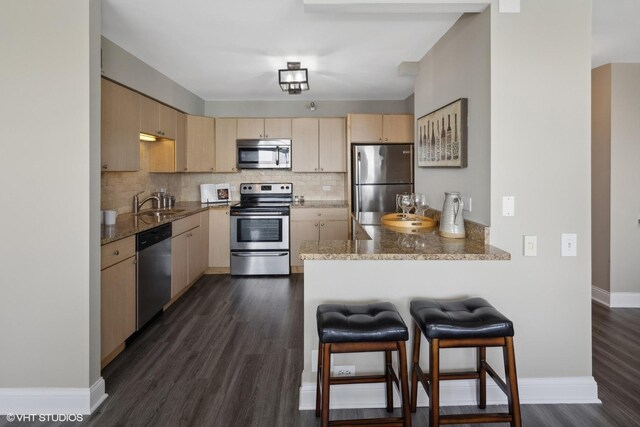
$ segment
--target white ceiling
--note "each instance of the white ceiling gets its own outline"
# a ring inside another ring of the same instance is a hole
[[[418,61],[458,19],[460,13],[305,13],[302,0],[103,0],[102,25],[103,35],[140,59],[205,100],[402,100],[413,92],[413,76],[399,74],[398,68],[403,61]],[[640,62],[640,0],[593,0],[593,43],[592,66],[615,62]],[[277,83],[277,69],[286,67],[286,61],[300,61],[309,71],[310,90],[294,97],[281,91]]]
[[[102,0],[102,33],[107,38],[205,100],[402,100],[413,93],[413,76],[399,75],[398,67],[402,61],[418,61],[455,22],[461,14],[368,14],[304,13],[303,0]],[[277,80],[277,69],[286,67],[287,61],[300,61],[309,71],[310,90],[294,97],[280,90]]]

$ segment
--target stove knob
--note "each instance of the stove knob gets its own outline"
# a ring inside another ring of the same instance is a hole
[[[286,188],[283,186],[281,186],[281,189],[283,190]]]

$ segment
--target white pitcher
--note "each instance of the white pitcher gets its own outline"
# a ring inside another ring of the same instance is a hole
[[[445,199],[440,220],[439,234],[444,237],[453,238],[465,238],[465,232],[463,212],[464,205],[459,192],[445,192]]]

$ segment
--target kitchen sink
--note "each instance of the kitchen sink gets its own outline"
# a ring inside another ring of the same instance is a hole
[[[185,209],[152,209],[150,210],[146,210],[138,213],[134,215],[138,216],[161,217],[174,215],[185,211]]]

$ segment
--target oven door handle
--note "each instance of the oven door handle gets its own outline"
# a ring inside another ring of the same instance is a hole
[[[256,256],[277,257],[286,256],[290,253],[286,252],[280,252],[276,253],[270,252],[233,252],[232,251],[231,256],[240,257],[252,257]]]
[[[251,219],[279,219],[288,218],[290,214],[284,214],[265,213],[263,214],[254,212],[250,213],[241,213],[231,212],[231,216],[240,218]]]

